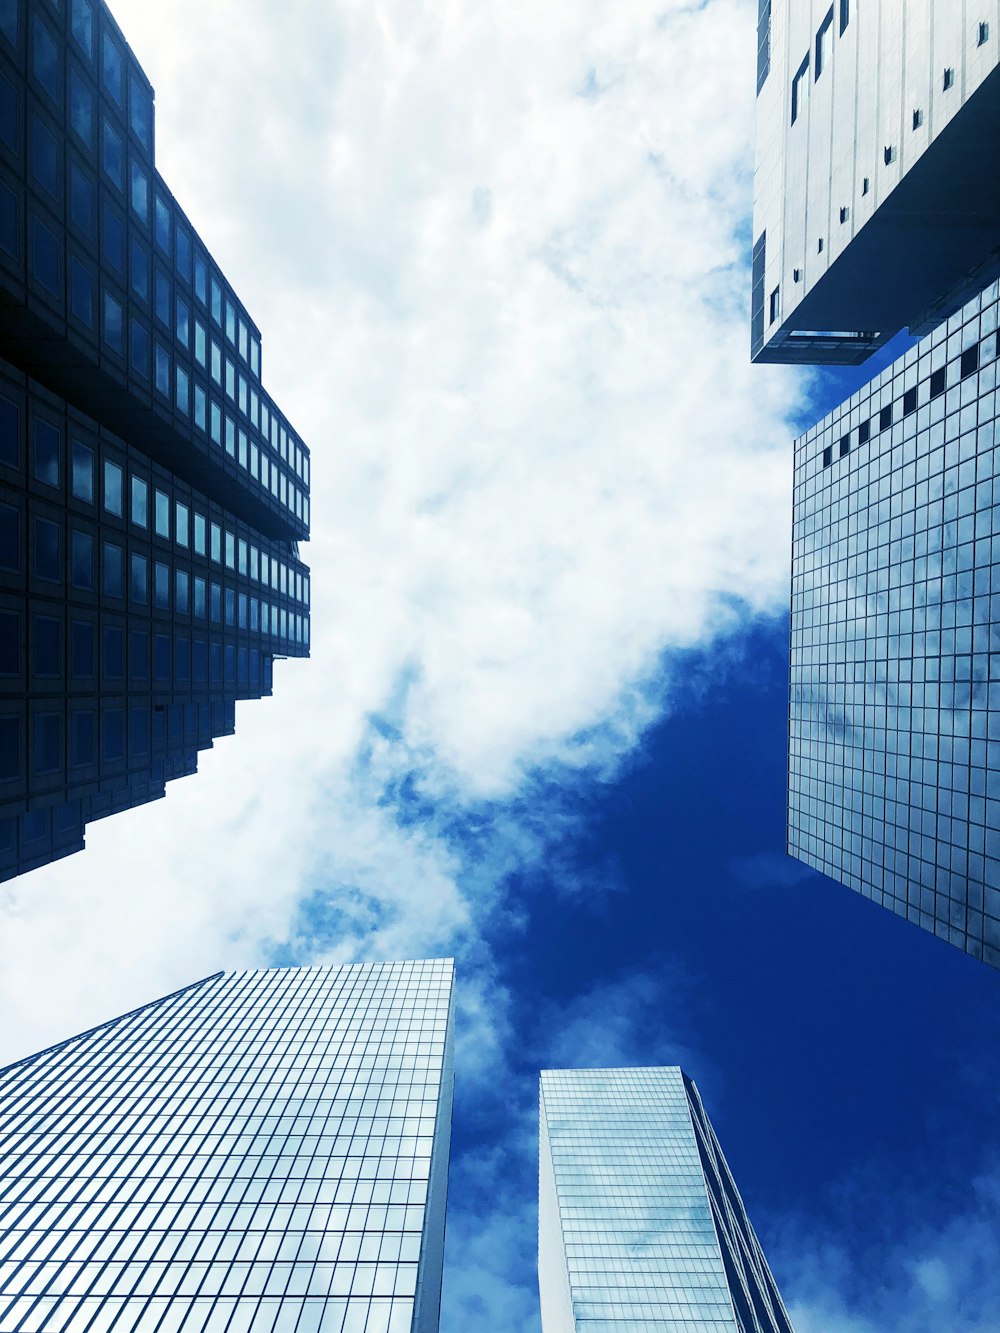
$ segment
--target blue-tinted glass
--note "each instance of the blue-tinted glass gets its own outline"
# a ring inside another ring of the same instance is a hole
[[[196,576],[194,580],[194,614],[197,619],[205,619],[206,615],[206,583],[205,579]]]
[[[12,190],[4,183],[0,181],[0,249],[16,259],[19,253],[18,202]]]
[[[139,477],[133,476],[131,480],[131,519],[132,523],[143,528],[148,527],[148,484]]]
[[[54,199],[59,199],[59,158],[56,140],[36,114],[31,117],[31,167],[33,176],[38,185]]]
[[[96,232],[95,221],[96,210],[95,205],[95,187],[76,163],[72,163],[70,169],[70,213],[72,221],[87,237],[93,240]]]
[[[207,397],[205,391],[200,385],[196,384],[194,391],[194,415],[196,425],[204,432],[207,428]]]
[[[0,717],[0,781],[5,782],[15,780],[21,775],[21,741],[20,722],[17,717]],[[0,0],[0,12],[2,12],[2,6],[5,0]]]
[[[36,614],[32,618],[32,668],[36,676],[56,677],[62,672],[60,622],[54,617]]]
[[[44,223],[36,217],[31,217],[32,271],[34,278],[53,295],[60,295],[58,248],[56,238]]]
[[[185,348],[189,348],[189,324],[190,310],[187,302],[179,294],[176,299],[176,334],[178,342]]]
[[[70,650],[70,673],[74,679],[85,679],[93,677],[95,673],[95,627],[91,622],[73,621],[71,627]]]
[[[221,623],[222,615],[222,611],[221,588],[219,584],[213,581],[210,585],[210,618],[213,623]]]
[[[33,528],[33,571],[36,578],[57,583],[61,579],[59,540],[59,527],[54,521],[35,516]]]
[[[122,759],[124,755],[124,717],[123,710],[119,708],[112,708],[102,712],[101,720],[103,737],[102,750],[102,756],[105,761],[113,762]]]
[[[165,635],[155,634],[153,641],[153,670],[154,680],[162,683],[170,680],[170,641]]]
[[[71,11],[71,28],[72,34],[81,49],[88,59],[93,59],[93,14],[89,0],[72,0]]]
[[[131,631],[130,636],[129,665],[129,676],[131,681],[138,682],[148,681],[149,676],[148,662],[149,640],[148,632],[143,631]]]
[[[0,676],[17,676],[20,672],[20,615],[18,611],[2,610],[0,614]]]
[[[177,569],[175,577],[175,612],[180,615],[186,615],[189,610],[189,577],[188,572]]]
[[[104,119],[102,128],[103,138],[103,168],[105,176],[119,190],[124,189],[124,149],[121,137],[109,121]]]
[[[87,591],[94,591],[94,573],[95,541],[91,534],[75,530],[71,534],[71,581],[74,588]]]
[[[149,334],[145,327],[134,317],[131,322],[131,364],[136,373],[146,379],[149,375]]]
[[[170,539],[170,500],[168,494],[156,488],[155,493],[155,531],[157,536]]]
[[[148,222],[149,197],[148,180],[145,172],[139,163],[133,159],[131,163],[130,172],[131,187],[130,192],[131,207],[136,214],[144,223]]]
[[[103,550],[103,588],[105,595],[117,598],[123,597],[123,553],[121,547],[113,543],[105,542]]]
[[[177,272],[186,282],[190,283],[191,277],[191,241],[189,231],[179,222],[176,228],[175,244],[176,248],[175,262]]]
[[[36,480],[49,486],[58,487],[60,483],[59,450],[60,438],[58,429],[49,423],[41,420],[36,420],[34,424],[34,476]]]
[[[148,150],[152,145],[152,105],[149,91],[135,76],[130,74],[129,85],[129,112],[131,129],[141,144]]]
[[[157,320],[167,328],[171,328],[171,287],[169,277],[158,267],[155,274],[155,312]]]
[[[138,553],[132,552],[130,559],[130,599],[136,602],[146,603],[148,599],[148,563],[146,557]]]
[[[102,245],[103,256],[107,264],[124,279],[125,272],[125,231],[124,222],[110,205],[105,203],[103,210]]]
[[[235,343],[236,339],[236,315],[235,308],[232,302],[228,300],[226,302],[226,337],[231,343]]]
[[[40,17],[36,16],[33,25],[33,60],[32,65],[34,76],[55,103],[60,104],[62,100],[59,61],[56,40]]]
[[[139,238],[133,236],[131,242],[130,269],[131,286],[135,295],[144,301],[148,301],[149,295],[149,258],[147,250]]]
[[[123,102],[124,87],[123,78],[123,57],[116,44],[107,32],[104,36],[103,49],[102,76],[105,89],[120,107]]]
[[[16,46],[18,42],[18,20],[19,0],[0,0],[0,31],[7,39],[11,43]]]
[[[221,326],[222,322],[222,316],[223,300],[221,287],[213,275],[211,279],[211,312],[213,321],[217,324]]]
[[[168,398],[171,392],[170,357],[168,351],[158,342],[155,346],[155,382],[157,391]]]
[[[104,314],[104,339],[108,346],[120,355],[124,355],[124,330],[122,305],[105,289],[103,296]]]
[[[194,287],[197,300],[204,306],[207,302],[208,267],[205,257],[200,253],[196,253],[194,259]]]
[[[69,84],[70,106],[70,121],[73,130],[90,149],[94,147],[94,100],[91,92],[77,72],[71,69]]]
[[[129,733],[129,749],[131,754],[136,757],[145,756],[148,752],[148,710],[144,707],[133,707],[130,712]]]
[[[123,468],[110,460],[104,460],[104,509],[115,516],[121,517],[123,513]]]
[[[56,771],[59,767],[60,751],[60,716],[54,713],[36,714],[33,720],[34,743],[33,748],[33,765],[36,772],[42,774]]]
[[[94,760],[94,714],[92,710],[76,710],[72,713],[71,726],[71,748],[70,763],[75,766],[83,766],[92,764]]]
[[[155,199],[155,224],[154,231],[156,245],[166,256],[170,257],[171,241],[171,216],[168,201],[158,194]]]
[[[175,403],[178,411],[186,415],[190,413],[190,387],[188,374],[179,364],[176,369],[176,384]]]
[[[94,277],[80,260],[72,256],[70,263],[70,302],[71,312],[75,318],[92,328],[94,323],[95,283]]]
[[[0,464],[17,469],[20,463],[19,423],[20,417],[17,405],[5,397],[0,397]]]
[[[189,511],[187,506],[178,501],[175,506],[175,540],[179,546],[187,548],[189,540]]]
[[[72,490],[74,497],[93,504],[94,496],[94,454],[92,449],[75,438],[72,442]]]
[[[124,646],[123,631],[117,627],[105,625],[102,632],[103,648],[103,659],[102,666],[104,676],[109,680],[122,680],[124,675]]]

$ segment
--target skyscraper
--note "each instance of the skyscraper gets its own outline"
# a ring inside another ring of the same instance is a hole
[[[255,970],[217,974],[0,1071],[0,1328],[21,1333],[268,1333],[434,1333],[438,1329],[452,1096],[451,1007],[454,968],[449,960]]]
[[[791,854],[992,965],[1000,967],[1000,468],[997,375],[998,285],[992,285],[795,442],[795,460],[789,752],[788,850]]]
[[[296,544],[309,535],[309,453],[263,387],[260,333],[155,168],[153,90],[102,0],[0,0],[0,881],[81,848],[86,822],[162,795],[166,780],[195,771],[198,751],[234,729],[235,701],[270,694],[274,657],[308,655],[310,578]]]
[[[686,1329],[693,1333],[791,1333],[790,1322],[694,1084],[677,1067],[542,1071],[540,1084],[539,1275],[543,1333],[666,1333]]]
[[[907,0],[906,5],[856,0],[759,0],[752,324],[752,357],[762,361],[859,362],[905,325],[918,335],[931,330],[995,278],[1000,268],[1000,14],[996,0]]]

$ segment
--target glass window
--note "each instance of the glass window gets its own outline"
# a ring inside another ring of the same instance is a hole
[[[103,759],[108,762],[119,761],[124,757],[124,714],[122,708],[109,708],[102,713]]]
[[[245,470],[248,466],[248,441],[246,432],[240,428],[238,435],[238,462]]]
[[[211,525],[211,560],[217,563],[221,563],[222,539],[222,531],[220,525],[213,522]]]
[[[194,577],[194,609],[193,613],[196,619],[205,619],[206,615],[206,581],[203,577]]]
[[[194,325],[194,351],[195,359],[200,366],[205,368],[207,364],[206,335],[206,330],[199,320],[195,320]]]
[[[33,60],[32,65],[34,77],[57,105],[62,103],[62,94],[57,43],[45,23],[36,14],[33,26]]]
[[[71,534],[70,569],[72,586],[77,589],[92,592],[94,588],[94,573],[95,543],[93,535],[74,529]]]
[[[152,144],[152,105],[150,91],[130,71],[129,84],[129,114],[131,131],[148,151]]]
[[[210,585],[210,619],[212,623],[221,623],[222,615],[221,585],[213,581]]]
[[[258,340],[251,336],[250,341],[250,365],[252,373],[259,378],[260,374],[260,344]]]
[[[105,117],[102,128],[102,144],[103,148],[102,163],[104,175],[118,190],[124,190],[124,148],[121,136]]]
[[[163,270],[157,267],[155,274],[155,313],[157,320],[167,328],[171,328],[171,288],[169,278]]]
[[[232,417],[227,415],[225,423],[226,427],[225,440],[225,445],[226,451],[230,456],[235,457],[235,423]]]
[[[53,199],[58,200],[59,194],[59,154],[56,140],[36,114],[31,117],[31,168],[34,179]]]
[[[194,389],[194,416],[196,425],[204,432],[207,428],[207,396],[205,390],[201,386],[196,383]]]
[[[123,57],[116,44],[107,31],[104,35],[102,72],[104,87],[113,99],[120,107],[123,103]]]
[[[0,676],[18,676],[21,671],[21,623],[19,611],[0,610]]]
[[[233,303],[227,299],[226,304],[226,336],[229,342],[235,344],[236,340],[236,312]]]
[[[240,375],[238,378],[238,404],[240,412],[246,416],[248,407],[248,387],[247,382],[244,376]]]
[[[124,330],[122,305],[105,289],[104,294],[104,338],[109,347],[124,357]]]
[[[203,254],[196,252],[194,259],[194,287],[196,299],[204,306],[207,302],[208,271],[207,262]]]
[[[170,356],[166,349],[157,342],[155,346],[155,383],[157,391],[166,397],[170,396],[171,387],[170,380]]]
[[[94,747],[95,715],[92,709],[74,709],[71,715],[71,750],[70,761],[73,766],[88,766],[94,762]]]
[[[60,744],[60,716],[55,713],[35,714],[33,719],[34,741],[33,759],[35,771],[39,774],[56,771],[59,766]]]
[[[107,264],[124,279],[125,273],[125,229],[123,221],[109,204],[105,203],[102,213],[102,253]]]
[[[133,158],[130,168],[130,177],[131,183],[130,194],[131,208],[144,223],[148,223],[149,198],[148,179],[141,165]]]
[[[60,637],[60,622],[52,616],[34,615],[32,619],[32,668],[35,675],[53,677],[61,674],[62,667]]]
[[[117,464],[107,459],[104,462],[104,506],[105,510],[121,518],[123,510],[123,468]]]
[[[189,511],[187,506],[178,500],[175,505],[175,538],[178,545],[186,548],[189,543]]]
[[[75,498],[92,504],[94,500],[94,450],[75,438],[71,445],[72,467],[72,492]]]
[[[211,376],[214,382],[221,387],[222,381],[222,362],[221,349],[219,345],[213,341],[211,345]]]
[[[95,279],[86,266],[74,255],[70,261],[70,307],[72,316],[88,327],[93,328],[95,315]]]
[[[196,554],[202,556],[206,555],[206,518],[201,514],[195,511],[194,518],[194,549]]]
[[[214,275],[211,280],[211,312],[213,321],[217,324],[221,326],[222,320],[222,290]]]
[[[20,415],[17,405],[6,398],[0,396],[0,464],[17,470],[20,463],[20,441],[19,434]]]
[[[190,317],[190,309],[187,301],[178,294],[176,298],[176,332],[177,340],[185,349],[189,348],[190,327],[189,323]]]
[[[175,234],[175,242],[176,268],[178,273],[187,284],[191,282],[191,242],[190,235],[185,226],[178,222]]]
[[[130,752],[137,757],[145,756],[148,752],[148,709],[144,707],[133,707],[130,711],[129,734]]]
[[[225,536],[225,566],[231,570],[235,568],[235,536],[232,532],[226,531]]]
[[[166,199],[157,194],[155,198],[155,241],[158,248],[169,258],[171,250],[171,218],[169,205]]]
[[[188,373],[179,365],[177,365],[175,379],[175,401],[177,410],[186,415],[190,413],[190,385]]]
[[[160,609],[170,609],[170,566],[158,560],[155,564],[155,606]]]
[[[149,300],[149,255],[139,237],[133,236],[131,242],[130,266],[131,272],[131,287],[134,294],[145,302]]]
[[[76,70],[71,69],[69,81],[70,118],[71,128],[89,149],[94,149],[94,103],[92,94]]]
[[[32,273],[37,282],[55,296],[60,296],[59,265],[59,252],[56,239],[52,233],[37,217],[32,217],[31,239]]]
[[[133,475],[131,479],[131,520],[133,524],[143,528],[148,527],[148,484],[142,479]]]
[[[231,400],[235,400],[236,373],[234,363],[228,358],[226,358],[225,365],[225,390],[227,395]]]
[[[93,677],[95,670],[95,627],[91,622],[74,620],[71,624],[70,643],[70,675],[76,679]]]
[[[140,321],[134,318],[131,322],[131,361],[133,370],[144,378],[149,378],[149,332]]]
[[[124,672],[124,648],[123,633],[120,628],[105,625],[103,629],[103,674],[109,679],[118,680],[122,679]]]
[[[148,601],[148,562],[146,556],[133,551],[130,557],[130,573],[129,596],[133,602],[144,604]]]
[[[213,401],[211,404],[211,416],[210,433],[212,441],[217,445],[221,446],[222,440],[222,415],[220,406]]]
[[[168,494],[156,488],[155,493],[155,531],[157,536],[170,539],[170,502]]]
[[[93,60],[93,14],[89,0],[72,0],[71,9],[71,29],[73,37],[88,60]]]
[[[238,325],[238,349],[240,357],[245,361],[248,359],[248,340],[249,332],[246,323],[240,318]]]
[[[111,597],[121,598],[123,594],[123,552],[121,546],[110,542],[105,542],[103,549],[103,586],[104,594]]]
[[[0,502],[0,569],[16,573],[20,571],[20,520],[18,510],[11,505]]]
[[[175,575],[175,611],[180,615],[187,615],[189,608],[189,577],[186,571],[177,569]]]
[[[59,450],[60,440],[58,429],[49,423],[41,420],[36,420],[34,427],[34,476],[37,481],[52,487],[58,487],[60,483]]]

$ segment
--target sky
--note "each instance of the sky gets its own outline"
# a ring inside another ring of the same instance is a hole
[[[391,0],[117,0],[112,8],[157,91],[157,164],[263,332],[263,381],[312,450],[313,657],[276,664],[274,698],[239,706],[236,728],[159,802],[91,826],[85,852],[0,888],[0,1058],[15,1058],[221,968],[449,954],[458,960],[459,1048],[443,1330],[535,1333],[536,1072],[542,1066],[680,1062],[696,1080],[800,1333],[998,1332],[1000,976],[783,855],[792,437],[847,393],[846,378],[748,363],[755,25],[753,0],[551,0],[545,4]]]

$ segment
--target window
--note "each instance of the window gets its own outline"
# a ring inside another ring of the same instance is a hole
[[[916,387],[912,387],[904,392],[903,401],[903,408],[904,416],[908,415],[915,411],[917,406],[917,391]]]
[[[95,716],[93,710],[80,709],[71,713],[70,764],[77,767],[91,765],[94,761],[94,728]]]
[[[206,357],[206,331],[204,327],[197,319],[194,324],[195,337],[194,340],[194,351],[195,359],[200,366],[205,368],[207,364]]]
[[[989,26],[988,22],[979,22],[978,27],[977,45],[982,47],[989,39]]]
[[[190,283],[191,277],[191,239],[188,230],[178,222],[175,232],[175,256],[176,270],[186,283]]]
[[[35,714],[33,721],[34,740],[33,753],[33,763],[36,772],[40,774],[56,771],[59,767],[60,743],[60,716],[55,713]]]
[[[897,155],[897,151],[895,146],[886,146],[883,151],[884,163],[885,165],[889,165],[896,161]]]
[[[116,44],[108,33],[104,33],[102,73],[104,87],[119,106],[123,105],[123,58]]]
[[[139,237],[133,236],[130,249],[130,280],[133,293],[144,302],[148,301],[149,293],[149,256]]]
[[[156,535],[169,540],[170,536],[170,502],[168,494],[156,488],[155,493],[155,529]]]
[[[175,573],[175,609],[178,615],[186,615],[189,610],[189,574],[185,571],[178,569]]]
[[[104,175],[119,191],[124,190],[124,147],[121,137],[108,120],[104,118],[103,125],[103,145],[102,164]]]
[[[52,616],[34,615],[32,619],[32,669],[35,675],[41,677],[58,677],[62,672],[62,663],[60,622]]]
[[[130,712],[129,731],[129,740],[130,752],[137,757],[145,756],[148,752],[148,709],[144,707],[133,707]]]
[[[149,332],[141,322],[134,318],[131,322],[131,362],[133,370],[142,377],[148,379],[149,373]]]
[[[74,497],[91,504],[94,500],[94,453],[91,448],[75,438],[71,444],[72,466],[72,492]]]
[[[155,606],[160,609],[170,609],[170,568],[167,564],[157,561],[155,565]]]
[[[870,420],[864,420],[859,427],[859,444],[867,443],[870,437]]]
[[[979,346],[976,344],[962,352],[960,366],[961,378],[965,379],[977,371],[979,367]]]
[[[36,420],[34,426],[34,479],[50,487],[59,487],[60,483],[59,448],[60,442],[59,430],[49,423],[41,420]]]
[[[60,581],[61,572],[60,559],[59,527],[55,522],[36,516],[34,520],[33,543],[33,570],[35,577],[41,580],[55,583]]]
[[[800,113],[802,100],[804,98],[810,69],[808,51],[792,81],[791,98],[791,124],[795,123]]]
[[[945,67],[943,74],[943,79],[942,84],[944,92],[948,90],[954,85],[954,69],[950,67]]]
[[[148,486],[144,480],[136,476],[131,476],[131,520],[133,524],[143,528],[148,527]]]
[[[834,12],[832,4],[818,30],[815,41],[815,77],[818,81],[829,60],[832,50],[832,32],[834,17]]]
[[[186,415],[190,413],[190,392],[189,377],[186,371],[179,365],[176,367],[175,386],[175,401],[177,410]]]
[[[155,385],[158,392],[162,395],[169,398],[171,389],[170,358],[168,350],[158,342],[155,345]]]
[[[154,679],[158,681],[170,681],[170,642],[166,635],[156,634],[153,641],[153,667]]]
[[[194,582],[194,614],[195,618],[204,620],[206,616],[206,579],[199,577],[195,577]]]
[[[95,314],[95,279],[86,266],[74,255],[70,260],[70,310],[73,317],[88,327],[93,329]]]
[[[55,200],[59,199],[59,154],[56,140],[36,114],[31,117],[31,166],[32,174],[37,184]]]
[[[141,604],[146,604],[148,600],[148,562],[145,556],[136,552],[132,552],[130,558],[129,596],[131,601]]]
[[[72,0],[71,11],[71,32],[78,45],[88,60],[93,60],[93,14],[89,0]]]
[[[58,51],[56,41],[43,21],[36,15],[33,26],[33,54],[32,69],[35,78],[56,105],[61,105],[62,98]]]
[[[95,541],[93,535],[74,529],[71,534],[70,561],[70,573],[72,586],[76,589],[93,593],[95,585],[94,575]]]
[[[850,434],[846,434],[841,437],[839,447],[839,456],[843,457],[850,452]]]
[[[169,278],[158,266],[155,273],[155,311],[156,319],[167,328],[171,328],[171,287]]]
[[[839,32],[842,37],[850,21],[850,0],[839,0]]]
[[[824,249],[824,238],[820,237],[817,244],[817,252],[822,253]]]
[[[221,287],[213,275],[211,282],[211,313],[213,322],[220,326],[222,323],[222,294]]]
[[[210,618],[213,623],[221,623],[221,586],[217,583],[213,581],[210,585]]]
[[[103,210],[102,251],[105,261],[123,280],[125,275],[125,230],[123,221],[112,207],[105,203]]]
[[[149,194],[148,187],[148,180],[145,172],[139,163],[133,159],[130,168],[130,199],[132,210],[144,223],[148,223]]]
[[[104,302],[104,339],[108,346],[120,355],[124,357],[124,327],[122,306],[106,289],[103,294]]]
[[[54,295],[58,296],[60,287],[58,258],[59,252],[56,240],[52,233],[37,217],[32,217],[31,244],[32,272],[38,283]]]
[[[129,673],[130,681],[137,682],[146,682],[149,677],[148,655],[149,637],[146,631],[132,630],[130,634],[129,655]]]
[[[216,563],[221,563],[222,539],[222,534],[220,526],[213,522],[211,525],[211,560]]]
[[[175,324],[177,340],[186,350],[189,346],[189,324],[190,310],[187,302],[178,294],[176,301],[176,320]]]
[[[204,432],[207,427],[207,397],[204,389],[196,383],[194,390],[194,415],[196,425]]]
[[[123,597],[123,552],[121,547],[115,543],[105,542],[103,548],[103,591],[106,596],[118,598]]]
[[[769,303],[769,321],[772,325],[776,321],[779,311],[779,302],[780,288],[776,287],[771,293]]]
[[[104,460],[104,509],[117,517],[122,517],[123,509],[123,468],[110,460]]]
[[[251,335],[250,340],[250,367],[253,374],[259,378],[260,372],[260,344],[258,340]]]
[[[171,250],[171,220],[170,209],[166,199],[157,194],[155,198],[155,241],[158,248],[169,258]]]
[[[228,357],[225,362],[225,391],[230,400],[235,400],[236,388],[236,376],[234,364]]]
[[[850,209],[846,206],[842,206],[839,211],[839,220],[842,225],[849,220],[850,214]]]
[[[893,420],[893,408],[891,403],[880,410],[879,419],[879,431],[885,430],[891,427]]]
[[[870,188],[870,179],[866,175],[863,179],[862,190],[862,195],[868,195]]]
[[[95,673],[95,627],[90,621],[75,621],[71,622],[70,647],[70,674],[76,680],[92,678]]]
[[[189,543],[189,511],[187,506],[178,500],[175,505],[175,539],[178,545],[186,548]]]
[[[194,549],[196,554],[202,556],[206,555],[206,522],[205,518],[202,514],[195,512],[194,517]]]
[[[0,569],[16,573],[20,571],[20,520],[18,510],[9,504],[0,502]]]
[[[138,140],[147,150],[151,148],[152,130],[152,109],[150,93],[134,74],[130,73],[129,84],[129,121],[131,130]]]
[[[913,130],[917,130],[923,123],[923,113],[922,109],[915,109],[912,114],[912,126]]]
[[[120,761],[124,755],[124,717],[123,710],[119,708],[112,708],[104,711],[102,715],[102,730],[103,734],[102,749],[103,759],[108,762]]]
[[[71,68],[69,82],[70,124],[72,129],[89,150],[94,147],[94,104],[92,94],[77,72]]]
[[[106,625],[103,629],[102,639],[103,645],[103,674],[109,680],[122,680],[124,673],[124,647],[123,632],[120,628]]]
[[[930,379],[929,390],[930,398],[933,399],[945,392],[946,384],[946,369],[943,367],[932,372]]]
[[[226,531],[225,536],[225,566],[231,570],[235,568],[235,537],[233,533]]]
[[[226,322],[225,326],[226,338],[231,344],[235,344],[236,340],[236,315],[235,308],[232,302],[227,299],[226,304]]]

